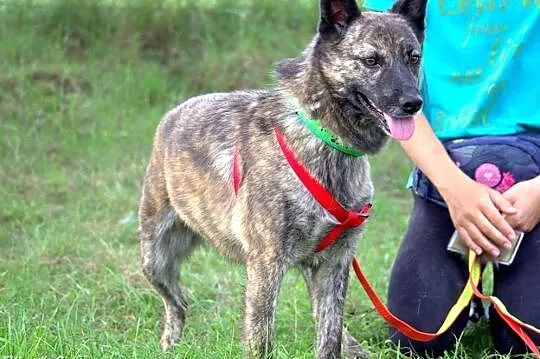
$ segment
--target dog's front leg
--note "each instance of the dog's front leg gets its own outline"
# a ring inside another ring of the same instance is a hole
[[[256,255],[246,262],[246,269],[247,275],[245,299],[244,336],[246,357],[253,358],[266,358],[273,357],[274,324],[276,304],[281,281],[286,268],[284,264],[280,262],[279,256],[270,256],[263,254]]]
[[[336,358],[341,358],[341,347],[343,331],[343,308],[348,285],[349,267],[348,262],[341,259],[333,260],[330,256],[329,261],[316,268],[303,268],[302,271],[307,283],[311,298],[313,313],[317,330],[317,346],[317,359]]]

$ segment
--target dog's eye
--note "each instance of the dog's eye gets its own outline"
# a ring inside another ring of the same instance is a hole
[[[377,58],[373,57],[369,57],[362,59],[363,63],[367,66],[369,67],[373,67],[377,65],[378,63]]]
[[[416,52],[412,52],[409,57],[409,62],[414,65],[418,64],[420,61],[420,55]]]

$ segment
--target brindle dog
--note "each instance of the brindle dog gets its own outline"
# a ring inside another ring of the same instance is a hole
[[[369,154],[379,151],[390,136],[400,139],[409,138],[414,128],[413,116],[423,105],[417,87],[421,47],[423,41],[426,0],[399,0],[387,13],[361,12],[354,0],[321,0],[318,32],[300,57],[281,61],[276,68],[279,87],[272,89],[211,94],[193,98],[171,110],[162,120],[158,127],[140,201],[139,217],[143,272],[162,297],[166,308],[161,345],[165,351],[180,340],[185,321],[186,304],[178,283],[178,261],[184,261],[202,240],[209,242],[221,253],[232,260],[244,263],[246,271],[245,307],[243,325],[246,356],[264,357],[272,352],[276,303],[282,277],[292,267],[300,268],[308,285],[317,331],[317,358],[339,358],[343,346],[348,357],[360,357],[364,354],[357,342],[343,329],[343,309],[351,261],[360,235],[360,229],[350,229],[334,244],[323,252],[314,254],[314,248],[336,222],[316,201],[290,169],[277,144],[273,128],[279,128],[300,161],[334,196],[347,210],[358,210],[372,198],[373,189],[367,156],[351,157],[330,147],[310,132],[298,119],[297,110],[302,109],[339,137],[347,145]],[[232,186],[234,151],[240,152],[243,177],[237,195]]]

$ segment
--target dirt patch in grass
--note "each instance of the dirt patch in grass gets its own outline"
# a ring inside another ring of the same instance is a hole
[[[79,75],[69,75],[58,70],[44,70],[38,70],[27,75],[27,79],[34,83],[48,83],[53,85],[55,89],[64,94],[75,93],[88,93],[92,90],[91,82]]]

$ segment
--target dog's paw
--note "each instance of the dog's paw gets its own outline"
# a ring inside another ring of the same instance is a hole
[[[167,330],[163,332],[160,342],[160,345],[163,352],[169,351],[168,350],[179,342],[181,336],[181,332],[177,332],[167,331]]]
[[[344,328],[342,338],[342,351],[344,358],[351,359],[366,359],[370,358],[370,352],[363,348],[353,336]]]
[[[160,346],[163,352],[167,352],[175,343],[174,342],[169,335],[163,335],[161,338],[160,342]]]
[[[370,352],[365,349],[359,345],[360,346],[354,346],[344,347],[343,350],[343,354],[344,358],[349,359],[369,359],[370,357]]]

